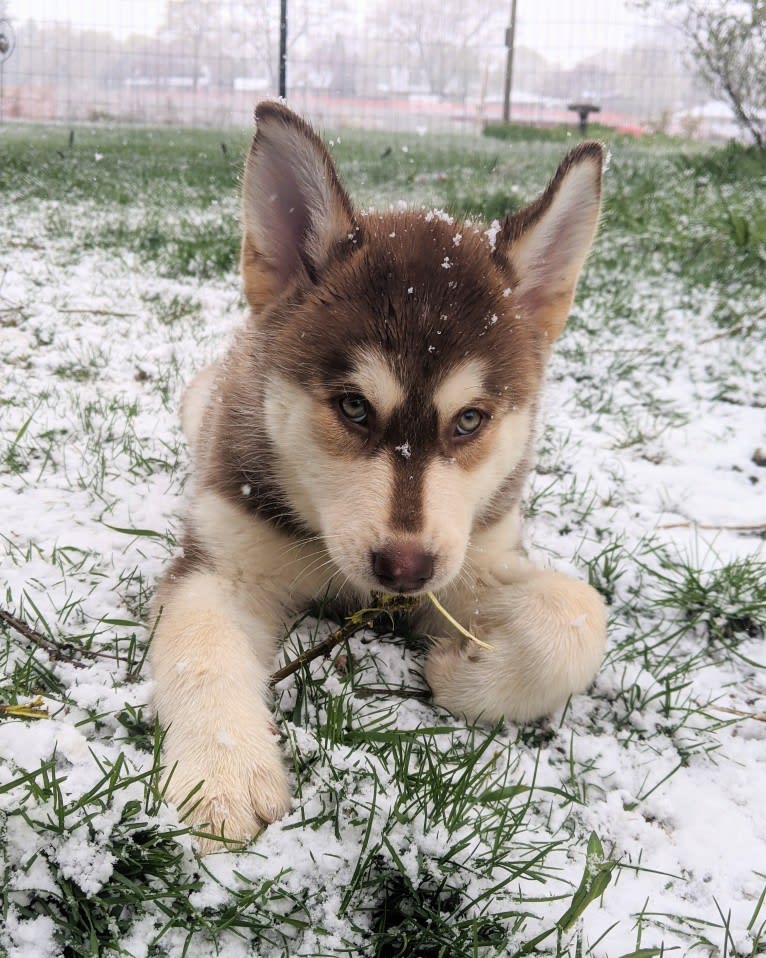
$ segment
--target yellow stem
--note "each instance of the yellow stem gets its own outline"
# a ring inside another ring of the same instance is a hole
[[[461,634],[475,643],[485,650],[494,652],[495,648],[491,645],[479,639],[461,625],[442,605],[432,591],[425,594],[435,607]]]

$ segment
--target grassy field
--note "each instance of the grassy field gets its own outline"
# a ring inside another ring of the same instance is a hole
[[[606,662],[593,688],[548,720],[523,726],[471,727],[431,705],[424,691],[421,638],[367,631],[276,687],[276,711],[296,790],[293,812],[243,851],[196,858],[189,829],[161,799],[159,745],[146,666],[148,600],[161,569],[175,550],[189,464],[175,415],[180,389],[195,369],[219,354],[244,313],[237,275],[239,174],[250,133],[12,126],[0,129],[0,613],[0,954],[18,958],[94,956],[442,956],[766,956],[766,158],[739,148],[709,149],[668,140],[611,138],[603,227],[551,366],[536,468],[527,495],[531,554],[539,561],[591,580],[610,604],[610,639]],[[533,198],[575,138],[563,131],[542,137],[466,138],[343,132],[328,139],[353,198],[363,209],[407,202],[490,221]],[[286,628],[285,660],[336,625],[309,614]]]

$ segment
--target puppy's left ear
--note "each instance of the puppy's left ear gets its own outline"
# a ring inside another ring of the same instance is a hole
[[[349,247],[361,239],[350,200],[339,181],[328,151],[310,126],[281,103],[265,101],[256,107],[257,131],[246,163],[243,185],[243,233],[241,265],[246,297],[253,308],[259,310],[297,281],[312,282],[340,246]]]
[[[571,151],[561,164],[544,193],[528,207],[506,218],[496,239],[495,255],[504,258],[514,277],[513,298],[532,319],[541,325],[545,335],[551,343],[563,329],[571,306],[579,274],[592,244],[600,214],[601,181],[605,155],[603,145],[593,140],[581,144]]]

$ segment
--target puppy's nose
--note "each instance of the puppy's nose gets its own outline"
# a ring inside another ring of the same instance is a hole
[[[373,571],[379,582],[387,589],[397,592],[410,592],[422,589],[432,577],[434,568],[434,555],[425,552],[416,545],[396,545],[371,554]]]

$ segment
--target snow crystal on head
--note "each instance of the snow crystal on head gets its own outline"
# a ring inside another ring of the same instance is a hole
[[[493,251],[496,247],[496,242],[497,236],[501,229],[501,224],[496,218],[485,232],[485,236],[488,238],[489,246]]]
[[[431,222],[436,220],[452,225],[454,224],[454,218],[445,211],[440,209],[431,209],[425,215],[425,222]]]

